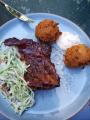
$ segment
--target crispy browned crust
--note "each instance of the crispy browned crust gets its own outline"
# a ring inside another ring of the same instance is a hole
[[[64,62],[66,66],[74,68],[74,67],[78,67],[86,65],[90,63],[90,47],[89,49],[86,45],[82,44],[78,44],[80,45],[71,46],[73,47],[69,48],[66,50]]]
[[[54,42],[56,41],[61,33],[59,30],[58,26],[57,25],[59,24],[54,21],[49,19],[46,19],[42,21],[36,26],[35,34],[37,38],[38,39],[43,42],[49,43]]]

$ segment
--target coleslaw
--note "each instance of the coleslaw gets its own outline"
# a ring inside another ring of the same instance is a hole
[[[9,47],[5,46],[3,42],[1,42],[0,45],[0,90],[5,97],[6,98],[9,100],[14,109],[16,113],[23,114],[21,113],[29,107],[33,107],[32,106],[34,103],[35,102],[34,97],[34,93],[31,88],[28,87],[26,81],[24,79],[24,75],[27,70],[27,68],[31,65],[27,66],[23,60],[23,63],[20,59],[20,56],[17,49],[14,47]]]

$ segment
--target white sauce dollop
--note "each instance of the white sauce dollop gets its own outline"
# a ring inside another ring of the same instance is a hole
[[[80,39],[78,35],[75,35],[69,32],[63,32],[62,34],[57,41],[57,45],[63,50],[67,50],[65,49],[72,47],[74,45],[80,44]]]

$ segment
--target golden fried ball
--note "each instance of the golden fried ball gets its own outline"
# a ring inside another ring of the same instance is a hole
[[[54,21],[49,19],[46,19],[42,21],[36,26],[35,34],[38,40],[42,41],[43,42],[48,43],[55,42],[58,38],[61,33],[59,30],[58,25],[59,24]]]
[[[90,47],[89,49],[86,45],[82,44],[78,44],[80,45],[71,46],[73,47],[69,48],[66,50],[64,62],[66,66],[74,68],[74,67],[78,67],[86,65],[90,63]]]

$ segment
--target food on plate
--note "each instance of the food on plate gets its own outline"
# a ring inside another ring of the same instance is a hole
[[[15,111],[16,112],[20,114],[29,107],[31,107],[33,106],[35,102],[34,97],[34,92],[31,90],[42,89],[49,89],[60,86],[60,79],[57,73],[56,72],[55,67],[53,63],[52,64],[50,59],[51,51],[51,46],[47,45],[47,44],[35,42],[33,40],[29,39],[24,39],[20,40],[16,38],[9,38],[11,39],[7,39],[3,42],[0,42],[0,90],[8,100],[9,100]]]
[[[27,82],[29,87],[33,89],[49,89],[60,86],[60,79],[57,73],[56,72],[55,67],[53,63],[51,63],[50,57],[51,51],[51,47],[46,44],[40,43],[35,42],[29,39],[25,39],[19,40],[15,38],[13,38],[5,40],[4,44],[7,46],[13,46],[17,47],[19,52],[21,56],[21,60],[26,62],[27,65],[31,64],[30,65],[27,69],[27,71],[24,75],[24,77]]]
[[[78,67],[86,65],[90,63],[90,47],[89,49],[86,45],[82,44],[78,44],[78,45],[73,46],[70,48],[69,48],[66,50],[64,62],[66,66],[74,68],[74,67]]]
[[[58,38],[60,34],[61,36],[61,32],[59,31],[58,22],[57,24],[54,20],[48,19],[46,19],[42,21],[36,26],[35,34],[38,39],[43,42],[48,43],[55,42]]]
[[[78,44],[80,44],[80,39],[78,35],[75,35],[69,32],[62,32],[62,33],[61,37],[60,35],[57,41],[57,45],[63,50],[67,50],[66,49]]]
[[[0,45],[0,90],[5,97],[6,98],[10,101],[10,103],[14,109],[15,111],[16,112],[20,114],[29,107],[32,107],[34,103],[34,93],[31,88],[27,86],[27,82],[24,79],[24,75],[26,72],[28,67],[29,66],[25,64],[25,62],[20,60],[20,55],[15,47],[9,47],[5,46],[2,42]]]

